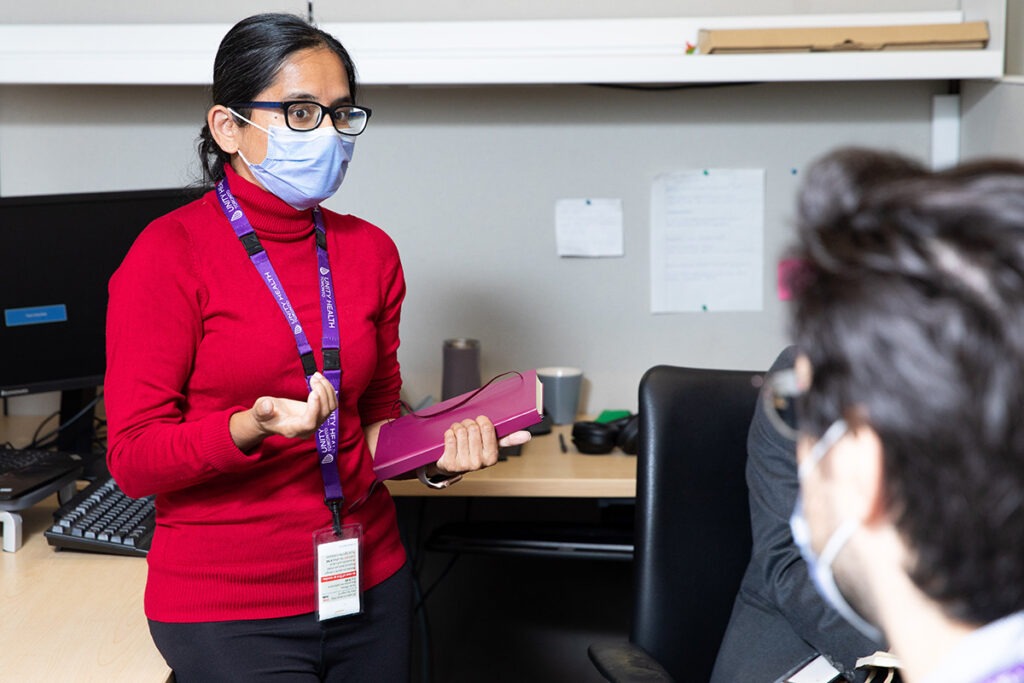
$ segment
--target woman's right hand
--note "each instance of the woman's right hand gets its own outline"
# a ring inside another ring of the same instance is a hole
[[[337,407],[337,396],[328,380],[318,372],[310,379],[311,391],[306,401],[267,396],[257,399],[251,409],[233,414],[229,424],[232,439],[240,450],[246,451],[253,448],[269,435],[278,435],[290,438],[308,438],[318,428]]]

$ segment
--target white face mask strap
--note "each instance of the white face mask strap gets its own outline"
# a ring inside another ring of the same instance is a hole
[[[250,125],[270,135],[270,131],[260,126],[249,119],[236,112],[236,111],[229,107],[228,110],[230,113],[246,122]],[[239,147],[237,152],[246,164],[246,165],[251,167],[252,165],[246,158]]]
[[[245,117],[238,113],[234,110],[228,106],[227,110],[235,116],[256,128],[268,134],[271,134],[269,130],[255,123],[251,120]]]
[[[252,167],[252,165],[245,156],[242,152],[240,148],[239,148],[237,152],[239,156],[243,159],[247,166]]]
[[[844,419],[839,419],[834,422],[814,445],[806,460],[800,466],[798,472],[798,479],[803,480],[807,475],[820,461],[843,437],[849,429]]]
[[[819,557],[819,561],[823,566],[831,567],[838,554],[861,525],[855,520],[848,520],[842,524],[832,535],[827,542]]]
[[[860,526],[859,522],[851,520],[842,524],[835,532],[826,544],[818,560],[815,570],[818,574],[818,582],[827,587],[826,589],[832,596],[830,603],[844,618],[867,638],[879,642],[883,641],[883,634],[877,627],[870,623],[857,612],[843,595],[836,584],[833,566],[835,558]]]

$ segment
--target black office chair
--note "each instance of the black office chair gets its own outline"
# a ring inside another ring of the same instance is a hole
[[[708,683],[716,657],[751,550],[748,493],[745,478],[746,440],[763,375],[745,371],[685,368],[662,365],[647,370],[639,387],[640,421],[635,532],[634,601],[629,643],[591,645],[588,653],[600,673],[611,682],[664,681]]]

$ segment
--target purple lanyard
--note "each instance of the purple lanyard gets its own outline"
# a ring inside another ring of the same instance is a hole
[[[230,190],[226,178],[216,184],[217,194],[221,207],[264,282],[277,302],[295,337],[308,388],[312,376],[317,370],[313,350],[264,248],[250,223]],[[323,218],[319,206],[313,208],[318,266],[322,322],[322,350],[324,366],[323,374],[337,393],[341,385],[340,341],[337,323],[337,310],[327,249],[327,241]],[[338,412],[336,408],[317,430],[316,441],[320,470],[324,485],[326,503],[334,515],[336,528],[340,526],[340,508],[344,499],[336,460],[338,440]]]

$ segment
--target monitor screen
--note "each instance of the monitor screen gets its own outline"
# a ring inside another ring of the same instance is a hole
[[[155,218],[187,202],[195,193],[181,189],[85,194],[48,195],[0,198],[0,387],[0,397],[47,391],[80,389],[102,385],[105,363],[105,323],[108,281],[140,231]]]

